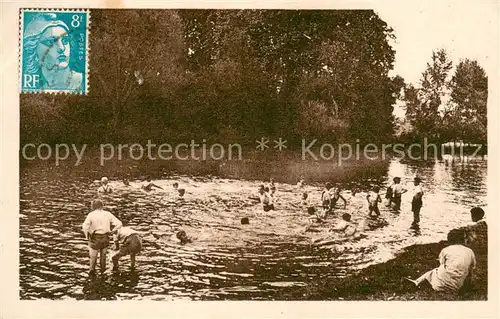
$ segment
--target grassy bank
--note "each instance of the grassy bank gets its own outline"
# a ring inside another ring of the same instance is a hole
[[[429,288],[423,287],[416,290],[402,279],[406,277],[416,278],[425,272],[439,265],[437,258],[442,248],[446,247],[448,243],[444,242],[422,245],[415,245],[407,248],[395,258],[385,263],[372,266],[365,269],[355,275],[344,278],[334,278],[311,284],[301,289],[282,295],[283,299],[308,300],[415,300],[487,300],[487,286],[488,282],[487,267],[487,251],[476,252],[477,265],[474,274],[474,282],[472,290],[456,295],[436,292]]]

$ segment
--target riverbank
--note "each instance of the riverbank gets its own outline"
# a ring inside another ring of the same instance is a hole
[[[334,278],[320,282],[312,283],[305,287],[282,295],[282,300],[400,300],[487,300],[488,283],[487,264],[487,252],[476,252],[477,265],[474,274],[474,282],[472,290],[459,295],[452,295],[436,292],[429,288],[423,288],[415,289],[403,280],[404,277],[416,278],[425,272],[439,265],[437,258],[442,248],[447,246],[447,242],[443,242],[421,245],[416,245],[408,247],[393,259],[385,263],[371,266],[363,270],[358,274],[343,278]]]

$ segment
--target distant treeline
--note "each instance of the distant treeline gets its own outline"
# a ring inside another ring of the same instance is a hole
[[[487,80],[483,69],[474,61],[461,61],[451,82],[442,81],[443,72],[450,70],[439,52],[434,54],[432,63],[423,75],[422,87],[406,86],[402,77],[390,77],[389,72],[393,67],[395,53],[390,45],[394,31],[371,10],[325,10],[321,11],[289,10],[92,10],[89,64],[90,93],[86,96],[38,94],[21,94],[21,142],[70,143],[139,142],[151,139],[178,141],[204,138],[219,142],[253,142],[262,136],[281,136],[288,139],[319,138],[342,142],[360,140],[369,144],[391,140],[399,133],[404,139],[419,139],[427,133],[444,141],[474,135],[474,141],[486,139],[486,114]],[[407,108],[407,123],[398,123],[392,115],[397,98],[405,101]],[[441,111],[444,86],[452,91],[452,101]],[[458,134],[465,120],[469,131]]]

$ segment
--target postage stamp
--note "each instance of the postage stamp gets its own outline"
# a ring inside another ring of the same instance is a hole
[[[20,93],[61,93],[84,94],[88,93],[88,38],[90,18],[89,10],[73,10],[21,9],[20,20]]]

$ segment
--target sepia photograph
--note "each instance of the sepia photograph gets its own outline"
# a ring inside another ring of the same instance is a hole
[[[488,200],[490,176],[488,170],[488,109],[498,52],[497,42],[490,40],[498,34],[498,3],[493,1],[426,3],[393,6],[381,0],[366,8],[321,9],[263,8],[117,8],[21,7],[17,13],[19,50],[18,63],[19,137],[18,240],[19,300],[175,301],[490,301],[488,260],[492,207]]]

